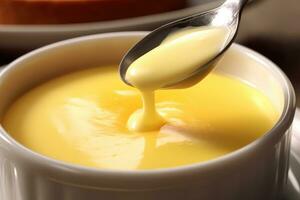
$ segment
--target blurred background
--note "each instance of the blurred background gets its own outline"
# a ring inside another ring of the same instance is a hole
[[[254,4],[247,9],[244,13],[238,38],[238,42],[243,44],[259,52],[269,58],[285,71],[291,80],[295,88],[296,93],[300,94],[300,0],[258,0],[257,4]],[[300,101],[298,101],[298,106],[300,106]]]
[[[169,21],[194,13],[200,12],[216,6],[222,2],[222,0],[161,0],[166,3],[160,5],[160,9],[154,8],[150,11],[143,13],[136,13],[137,16],[126,16],[126,13],[118,19],[109,20],[109,18],[102,20],[91,19],[92,23],[75,22],[82,19],[77,17],[71,24],[66,21],[61,24],[54,24],[58,21],[45,21],[45,23],[30,19],[26,22],[26,17],[30,17],[28,13],[33,13],[32,10],[27,10],[30,6],[24,7],[20,4],[8,3],[5,4],[0,2],[0,65],[4,65],[10,62],[19,56],[35,48],[57,41],[78,36],[103,32],[131,30],[152,30],[156,27]],[[263,54],[281,67],[286,73],[294,84],[296,91],[300,94],[300,0],[253,0],[244,11],[238,36],[237,42],[245,45]],[[128,13],[126,6],[126,2],[139,2],[146,5],[150,9],[151,6],[149,2],[158,2],[151,0],[123,0],[123,5],[118,5]],[[72,15],[68,10],[65,5],[58,5],[56,9],[64,9]],[[49,15],[58,13],[45,13],[43,10],[41,18],[45,18]],[[76,16],[83,16],[77,8],[76,12]],[[19,16],[10,14],[14,12],[22,13]],[[16,0],[3,1],[6,2],[13,2]],[[141,10],[138,4],[135,8]],[[300,100],[297,104],[300,105]]]

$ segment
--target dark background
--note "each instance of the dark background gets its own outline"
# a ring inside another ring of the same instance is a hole
[[[300,31],[300,0],[259,0],[250,7],[249,7],[244,13],[238,39],[239,42],[259,52],[267,57],[277,64],[281,68],[282,68],[291,80],[294,86],[296,91],[299,95],[298,106],[300,106]]]

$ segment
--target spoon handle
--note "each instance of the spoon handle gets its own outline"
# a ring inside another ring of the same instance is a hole
[[[245,6],[248,1],[249,0],[226,0],[223,4],[222,6],[230,8],[234,10],[235,11],[239,12],[239,10],[240,10]]]

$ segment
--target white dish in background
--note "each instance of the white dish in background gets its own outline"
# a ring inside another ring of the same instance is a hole
[[[156,27],[165,23],[182,17],[213,8],[222,2],[222,0],[188,0],[188,5],[186,8],[169,12],[151,15],[132,18],[109,21],[73,24],[51,25],[0,25],[0,51],[7,53],[13,52],[14,54],[18,53],[22,53],[44,45],[69,38],[85,35],[107,32],[137,30],[151,30]]]

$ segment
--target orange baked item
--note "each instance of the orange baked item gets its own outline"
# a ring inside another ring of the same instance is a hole
[[[184,7],[186,3],[186,0],[0,0],[0,24],[55,24],[74,23],[98,21],[110,20],[123,18],[127,18],[163,12],[179,9]]]

